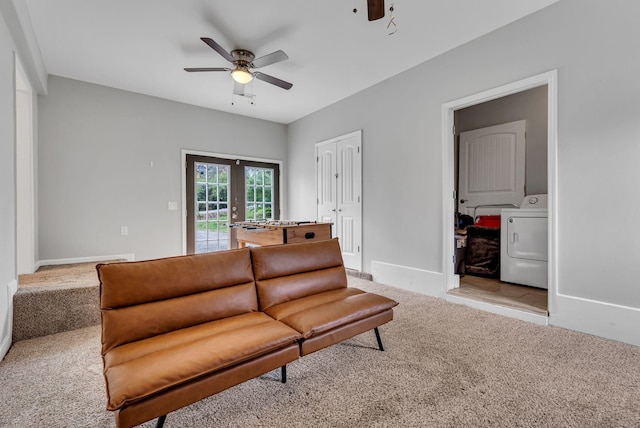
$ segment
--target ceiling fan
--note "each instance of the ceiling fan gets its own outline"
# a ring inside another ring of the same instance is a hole
[[[233,64],[234,68],[218,67],[196,68],[184,68],[185,71],[192,72],[230,71],[235,84],[234,89],[234,94],[244,96],[244,86],[255,78],[266,82],[287,90],[291,88],[293,84],[258,71],[253,70],[286,60],[289,57],[281,50],[276,51],[256,59],[254,54],[247,50],[239,49],[233,50],[229,53],[211,38],[202,37],[201,40],[213,49],[225,59]]]

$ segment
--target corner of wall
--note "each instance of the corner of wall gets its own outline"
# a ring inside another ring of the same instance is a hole
[[[415,268],[376,261],[371,261],[371,273],[374,281],[380,283],[407,290],[435,297],[443,297],[444,293],[443,288],[443,277],[442,273],[434,272]]]

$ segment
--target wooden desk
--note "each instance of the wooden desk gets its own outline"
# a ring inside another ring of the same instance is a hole
[[[289,222],[285,221],[279,222],[262,223],[244,222],[235,223],[232,228],[232,243],[235,234],[235,239],[239,248],[243,248],[248,244],[263,246],[326,240],[331,239],[332,235],[331,227],[333,223],[301,222]]]

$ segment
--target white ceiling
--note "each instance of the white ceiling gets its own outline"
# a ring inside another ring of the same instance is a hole
[[[449,50],[551,4],[558,0],[386,0],[387,15],[379,21],[367,22],[366,0],[80,0],[26,0],[47,72],[51,74],[233,113],[287,124]],[[246,98],[237,97],[232,105],[233,80],[227,73],[186,73],[183,67],[229,67],[229,63],[201,41],[199,37],[210,37],[229,51],[239,48],[249,50],[259,57],[280,49],[288,54],[289,60],[261,68],[266,73],[294,84],[289,92],[256,79],[246,90],[256,95],[255,104],[251,106]],[[394,2],[398,31],[388,36],[389,7]]]

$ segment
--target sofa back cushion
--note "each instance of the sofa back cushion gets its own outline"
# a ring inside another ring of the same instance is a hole
[[[347,288],[347,280],[338,239],[331,240],[273,246],[251,248],[251,254],[260,310],[265,310],[272,306],[307,296],[340,288]]]
[[[102,322],[102,350],[103,354],[116,346],[215,320],[258,310],[256,292],[249,249],[185,256],[135,262],[100,264],[96,267],[100,281],[100,303]]]

